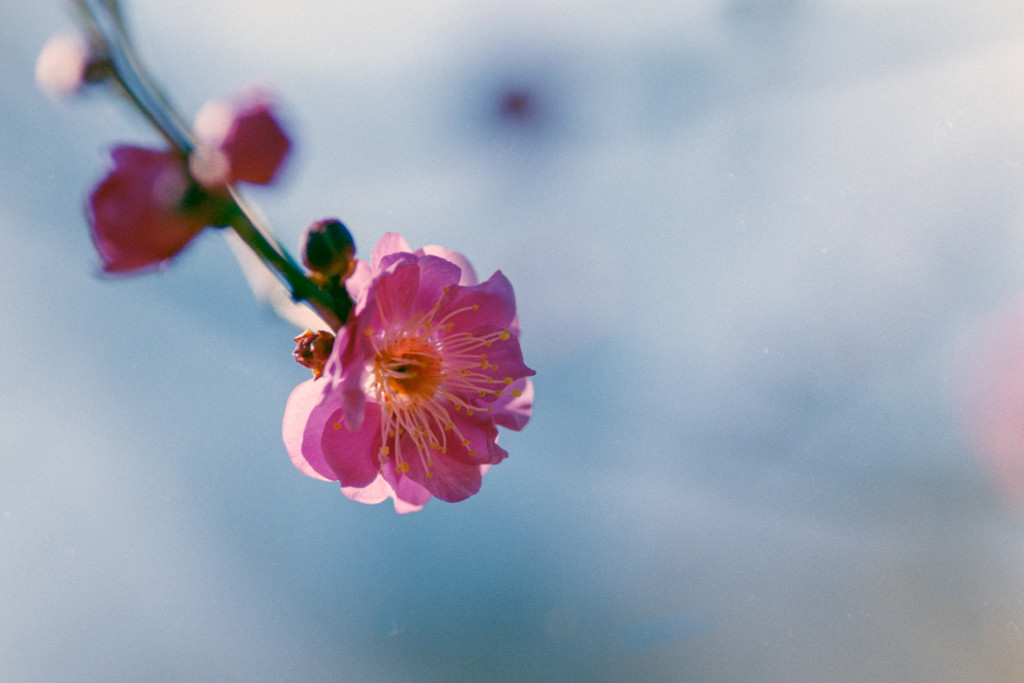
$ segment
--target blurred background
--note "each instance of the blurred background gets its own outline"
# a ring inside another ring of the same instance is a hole
[[[484,277],[500,267],[516,285],[527,362],[537,370],[534,419],[522,433],[501,435],[512,457],[488,473],[480,494],[456,506],[434,501],[416,515],[356,503],[292,468],[280,439],[281,414],[289,391],[309,374],[291,359],[293,329],[255,301],[221,235],[208,230],[164,273],[134,278],[101,278],[81,210],[115,143],[160,144],[134,111],[99,93],[54,105],[33,84],[34,59],[48,36],[74,25],[63,3],[0,0],[0,288],[0,679],[7,681],[1020,681],[1024,672],[1024,11],[1008,2],[737,0],[516,2],[137,0],[124,7],[143,58],[185,113],[256,82],[275,89],[296,146],[281,185],[247,191],[289,248],[312,220],[337,216],[350,227],[364,256],[385,230],[464,252]]]

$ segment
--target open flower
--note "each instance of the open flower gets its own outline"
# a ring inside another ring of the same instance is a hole
[[[389,232],[374,248],[370,264],[359,262],[347,284],[357,307],[346,325],[340,329],[322,376],[299,385],[290,396],[284,415],[283,438],[292,461],[306,475],[340,482],[344,494],[360,502],[377,503],[391,496],[399,513],[418,510],[433,496],[448,502],[460,501],[478,492],[483,473],[508,455],[497,443],[497,426],[518,430],[527,423],[532,409],[532,370],[522,362],[512,286],[500,271],[480,284],[465,257],[438,247],[427,247],[413,252],[401,237]]]

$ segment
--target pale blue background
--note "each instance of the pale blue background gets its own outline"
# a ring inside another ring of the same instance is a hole
[[[398,2],[139,0],[127,8],[142,54],[186,113],[255,79],[277,89],[298,148],[281,186],[252,193],[286,245],[312,220],[337,215],[350,226],[364,255],[386,229],[465,252],[485,276],[500,267],[517,287],[527,361],[538,371],[535,418],[524,432],[501,437],[512,457],[488,474],[478,497],[400,517],[387,506],[362,506],[293,469],[280,442],[280,415],[290,389],[307,375],[290,359],[292,329],[254,302],[221,236],[207,233],[165,274],[134,279],[100,279],[80,208],[114,142],[157,142],[133,112],[100,95],[54,106],[36,92],[31,75],[37,51],[51,33],[71,25],[59,2],[4,0],[0,36],[0,679],[7,681],[216,680],[261,681],[1024,681],[1024,518],[998,498],[967,448],[957,415],[964,339],[979,319],[1024,293],[1024,7],[1016,2],[697,0],[690,2]],[[498,93],[514,87],[535,93],[535,117],[520,123],[496,116]]]

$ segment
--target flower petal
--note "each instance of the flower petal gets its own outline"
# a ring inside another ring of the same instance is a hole
[[[88,207],[88,216],[93,242],[103,262],[105,272],[130,272],[160,265],[180,252],[205,226],[204,217],[198,214],[186,214],[178,209],[189,187],[184,161],[173,152],[123,146],[112,150],[113,169],[91,194]]]
[[[226,162],[220,174],[208,178],[210,186],[227,183],[244,182],[256,184],[270,184],[276,177],[290,149],[290,140],[274,114],[272,97],[269,93],[254,89],[228,100],[207,102],[197,114],[193,129],[201,148],[208,148],[219,155]]]
[[[395,495],[392,488],[383,477],[379,473],[376,478],[369,484],[363,487],[341,487],[342,493],[350,499],[366,504],[377,504]]]
[[[391,482],[397,493],[400,491],[405,492],[405,481],[408,480],[419,485],[434,496],[447,502],[456,502],[465,499],[479,491],[482,476],[481,463],[474,464],[468,463],[437,451],[431,451],[433,457],[428,461],[420,455],[411,439],[406,434],[396,450],[408,455],[401,459],[401,467],[405,469],[405,473],[398,473]],[[388,467],[395,467],[393,460],[384,466],[383,471],[388,478]],[[473,431],[472,435],[479,441],[479,431]],[[452,444],[452,448],[466,448]],[[482,448],[487,449],[486,443]]]
[[[431,311],[435,303],[442,299],[447,287],[455,287],[462,273],[455,264],[437,257],[428,256],[417,260],[399,258],[389,266],[389,271],[377,277],[367,299],[367,311],[366,326],[376,329],[382,326],[391,327],[405,323],[417,316]],[[385,263],[391,260],[386,256]]]
[[[345,282],[346,287],[355,304],[355,312],[358,313],[362,311],[365,305],[366,296],[372,283],[373,275],[369,264],[365,261],[361,259],[356,259],[356,265],[353,273]]]
[[[325,382],[311,379],[298,385],[291,394],[287,402],[284,414],[282,431],[285,447],[294,465],[302,472],[308,476],[325,480],[336,480],[335,472],[327,463],[320,445],[321,437],[327,419],[338,407],[324,402],[324,394]]]
[[[435,304],[441,300],[446,288],[453,288],[459,283],[462,273],[457,265],[447,260],[434,256],[424,256],[418,261],[419,275],[419,281],[415,299],[413,303],[413,310],[417,312],[429,312]]]
[[[411,253],[411,249],[407,242],[398,233],[386,232],[380,239],[372,250],[370,264],[372,272],[375,275],[381,271],[381,260],[388,255],[399,252],[406,252]]]
[[[493,339],[486,348],[486,358],[475,371],[480,374],[491,378],[504,392],[510,390],[501,384],[509,380],[517,380],[523,377],[532,376],[536,373],[524,363],[520,346],[517,339],[510,335],[508,339]],[[500,330],[492,327],[482,327],[475,330],[472,335],[479,338],[496,335]],[[490,393],[480,397],[484,402],[492,402],[496,399],[494,394]],[[470,396],[470,400],[476,402],[476,397]]]
[[[408,462],[410,469],[406,477],[420,484],[438,499],[448,502],[456,502],[466,499],[479,491],[482,481],[481,466],[467,464],[450,457],[440,457],[431,464],[429,478],[420,460],[415,458]]]
[[[501,329],[510,329],[515,315],[515,299],[512,285],[500,271],[496,271],[487,281],[474,286],[452,288],[441,304],[439,315],[444,316],[452,316],[447,321],[453,324],[453,332],[469,332],[480,326],[488,325]]]
[[[468,260],[461,253],[448,250],[438,245],[427,245],[416,251],[415,255],[426,255],[437,256],[454,264],[460,268],[461,274],[458,284],[462,286],[470,286],[478,284],[478,279],[474,269]]]
[[[532,380],[525,377],[512,383],[492,405],[494,409],[492,416],[495,424],[515,431],[521,430],[529,421],[532,411],[534,392]],[[514,392],[520,392],[517,397]]]
[[[465,463],[475,465],[496,464],[508,456],[507,452],[496,443],[498,432],[488,412],[483,420],[467,416],[463,410],[452,414],[453,434],[449,439],[445,457],[453,458]]]
[[[414,263],[405,262],[394,266],[391,271],[377,277],[367,298],[367,305],[361,327],[374,330],[407,322],[413,313],[413,303],[418,292],[420,276],[419,267]]]
[[[220,147],[230,161],[231,173],[230,182],[245,182],[264,185],[272,183],[278,175],[290,148],[290,140],[273,114],[269,103],[259,102],[237,113],[232,128]]]
[[[382,466],[382,475],[390,485],[393,492],[392,496],[394,500],[396,511],[401,514],[419,510],[429,501],[432,495],[428,490],[408,477],[395,471],[394,462],[388,462]]]
[[[345,423],[345,409],[338,409],[327,419],[322,434],[321,444],[325,459],[343,486],[347,488],[360,488],[368,486],[377,476],[380,467],[377,455],[380,448],[380,408],[378,404],[367,401],[365,418],[358,430],[351,430]]]

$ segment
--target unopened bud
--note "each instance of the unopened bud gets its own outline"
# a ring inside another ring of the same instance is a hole
[[[53,99],[61,99],[76,94],[85,84],[103,81],[114,72],[107,55],[98,53],[83,35],[75,33],[53,35],[46,43],[37,58],[35,69],[35,77],[37,85],[42,92]]]
[[[291,144],[287,134],[275,115],[271,96],[266,92],[251,90],[229,100],[209,102],[201,108],[195,120],[194,131],[200,143],[209,148],[207,161],[214,151],[221,155],[215,167],[205,167],[210,187],[241,182],[264,185],[274,183],[290,150]],[[204,178],[197,178],[205,183]]]
[[[355,265],[355,247],[353,238],[345,226],[337,219],[327,219],[312,224],[307,231],[302,251],[303,262],[316,277],[323,280],[334,278],[343,281],[351,275]]]
[[[314,332],[308,329],[294,339],[296,347],[293,353],[296,362],[312,370],[315,378],[319,378],[322,374],[324,367],[333,347],[335,337],[328,332],[322,331]]]

